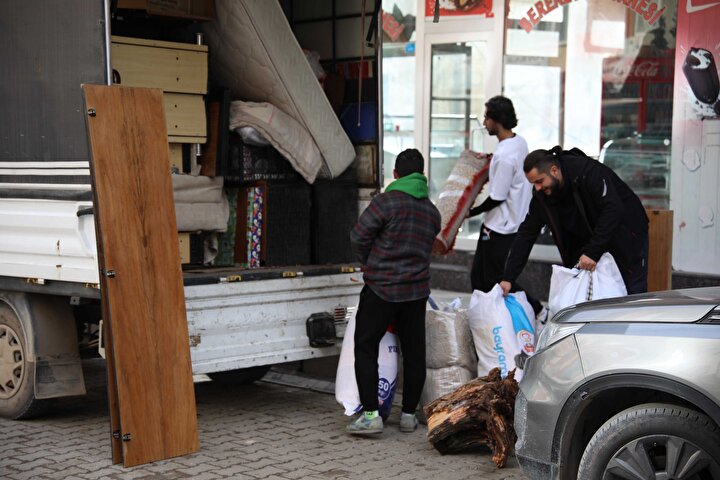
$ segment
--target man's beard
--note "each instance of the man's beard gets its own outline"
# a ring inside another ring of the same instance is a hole
[[[543,193],[551,200],[557,200],[561,195],[561,191],[560,193],[561,188],[559,180],[551,174],[547,174],[551,180],[551,183],[549,187],[543,189]]]

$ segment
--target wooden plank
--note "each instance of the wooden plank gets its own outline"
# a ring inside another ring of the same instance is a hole
[[[649,241],[648,264],[648,292],[668,290],[672,288],[672,256],[673,224],[673,211],[669,210],[652,210],[648,209],[647,213],[649,220]]]
[[[207,52],[186,49],[172,48],[164,48],[126,43],[113,43],[111,44],[112,66],[119,74],[119,84],[126,86],[133,86],[159,88],[166,92],[201,94],[207,93],[208,74],[207,59]]]
[[[124,465],[131,466],[195,452],[199,447],[184,295],[171,182],[167,167],[169,162],[161,90],[112,86],[83,85],[86,107],[95,114],[87,116],[91,150],[91,169],[96,220],[104,255],[100,268],[105,277],[106,288],[102,297],[107,309],[115,368]]]
[[[110,427],[111,455],[113,465],[122,463],[123,459],[122,444],[119,434],[120,430],[120,415],[118,402],[115,365],[113,358],[113,346],[111,333],[108,320],[110,316],[108,306],[108,302],[102,301],[101,305],[102,311],[102,334],[105,351],[107,386],[108,402],[110,421]],[[104,265],[104,251],[102,243],[102,239],[99,227],[99,221],[96,221],[95,226],[98,260],[99,266]],[[99,280],[101,292],[101,299],[107,291],[107,278],[102,274],[102,268],[100,271]],[[98,216],[96,211],[94,215],[97,220]]]
[[[169,163],[171,172],[179,173],[183,173],[183,145],[179,143],[169,143]]]

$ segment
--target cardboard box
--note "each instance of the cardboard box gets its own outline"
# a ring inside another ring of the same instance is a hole
[[[146,10],[150,14],[202,20],[211,20],[215,18],[215,11],[214,0],[118,0],[117,4],[118,8]]]

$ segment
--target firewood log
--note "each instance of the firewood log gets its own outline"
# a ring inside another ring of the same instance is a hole
[[[478,378],[465,384],[454,391],[433,401],[424,408],[428,429],[428,439],[441,454],[454,453],[481,447],[489,447],[493,454],[492,459],[498,468],[504,467],[517,439],[513,424],[515,398],[518,392],[518,385],[514,378],[514,370],[508,373],[506,378],[502,379],[499,368],[494,368],[487,376]]]

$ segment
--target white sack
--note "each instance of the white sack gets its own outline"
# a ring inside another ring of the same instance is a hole
[[[489,293],[475,290],[470,300],[470,306],[468,310],[468,319],[478,359],[477,371],[478,377],[485,376],[495,367],[500,367],[502,377],[515,368],[514,356],[520,353],[520,349],[514,329],[511,315],[505,304],[504,298],[500,287],[497,283]],[[519,381],[521,377],[521,371],[517,370],[515,378]]]
[[[556,265],[552,266],[552,272],[549,296],[549,319],[564,308],[587,301],[624,296],[628,293],[619,270],[611,254],[605,252],[597,263],[595,271],[582,270],[575,268],[570,269]]]
[[[336,399],[345,409],[345,415],[349,416],[362,411],[362,407],[354,369],[354,336],[356,320],[356,313],[354,313],[349,320],[344,336],[336,375],[335,392]],[[378,386],[379,412],[385,420],[390,412],[397,384],[398,364],[398,355],[399,351],[396,334],[387,331],[380,343],[378,362],[379,381]]]

